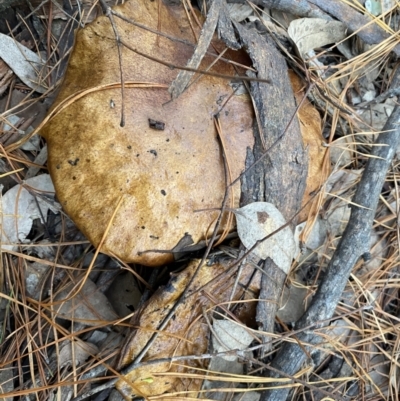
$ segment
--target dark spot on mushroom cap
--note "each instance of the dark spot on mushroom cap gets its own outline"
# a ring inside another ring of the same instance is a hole
[[[68,160],[68,163],[72,166],[76,166],[78,163],[80,159],[78,158],[74,159],[76,160]]]

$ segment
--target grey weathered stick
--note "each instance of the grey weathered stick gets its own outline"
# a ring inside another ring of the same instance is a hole
[[[374,146],[353,199],[350,219],[343,235],[328,266],[327,272],[309,308],[294,326],[296,330],[307,327],[321,327],[320,322],[332,317],[346,285],[349,276],[355,264],[362,255],[369,252],[370,234],[380,194],[387,172],[400,141],[400,107],[396,106],[383,129],[385,132],[379,135],[376,144],[381,146]],[[285,343],[279,351],[273,362],[272,367],[293,376],[301,367],[306,360],[306,356],[302,348],[296,343]],[[277,389],[264,392],[261,397],[261,401],[286,401],[290,389]],[[308,329],[298,335],[297,339],[301,342],[312,344],[317,344],[321,340],[312,329]],[[270,377],[280,377],[275,373],[271,373]],[[308,351],[312,347],[305,347]]]
[[[250,90],[260,118],[260,125],[255,124],[255,145],[253,150],[247,152],[246,169],[256,160],[262,159],[259,164],[245,173],[241,180],[241,206],[257,201],[264,201],[272,203],[278,208],[287,221],[299,211],[305,188],[308,168],[308,157],[303,145],[299,123],[297,117],[292,118],[296,113],[296,107],[293,93],[288,74],[288,69],[284,58],[271,40],[258,34],[255,29],[250,29],[235,23],[237,29],[256,70],[258,78],[266,78],[270,79],[270,84],[251,82]],[[257,319],[260,329],[266,332],[273,332],[276,312],[279,306],[279,301],[286,277],[285,273],[274,264],[273,260],[269,258],[265,261],[263,269],[264,273],[261,285],[260,298],[257,308]],[[268,150],[277,140],[277,144],[272,150]],[[291,228],[296,224],[292,221]],[[263,342],[268,342],[267,336]]]

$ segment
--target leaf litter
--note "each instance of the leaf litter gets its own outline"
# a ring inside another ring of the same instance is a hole
[[[132,331],[132,323],[125,320],[111,327],[105,320],[116,323],[116,312],[104,315],[109,309],[100,279],[109,273],[104,260],[97,259],[89,263],[91,279],[85,278],[84,257],[92,259],[94,255],[89,244],[51,199],[43,198],[39,191],[30,192],[9,177],[14,176],[24,179],[28,171],[35,171],[39,182],[47,176],[44,163],[35,163],[44,143],[35,138],[34,146],[2,147],[1,169],[2,199],[2,302],[0,309],[2,318],[3,360],[2,391],[19,397],[23,392],[14,379],[18,368],[25,366],[32,379],[20,379],[20,385],[36,394],[48,397],[52,387],[59,388],[73,380],[66,368],[56,376],[44,374],[49,358],[56,370],[69,362],[77,380],[90,372],[90,367],[100,362],[104,365],[102,373],[114,366],[111,359],[120,345],[111,341],[127,325]],[[310,301],[348,220],[349,202],[370,150],[373,137],[370,133],[378,134],[396,105],[397,96],[373,105],[374,99],[389,89],[391,81],[396,79],[397,65],[389,56],[390,46],[378,45],[370,49],[355,35],[337,46],[337,42],[350,35],[340,22],[333,23],[340,32],[335,36],[328,30],[314,36],[315,42],[299,48],[300,54],[308,52],[303,64],[293,64],[303,78],[311,78],[318,83],[309,95],[312,107],[317,108],[322,118],[320,125],[327,154],[318,160],[317,179],[323,187],[311,201],[312,205],[301,226],[296,255],[273,236],[273,245],[285,260],[285,271],[288,275],[287,292],[295,294],[293,302],[284,296],[281,301],[276,346],[282,343],[289,327],[301,312],[288,309],[289,315],[283,315],[284,309],[292,303],[304,310]],[[321,331],[322,343],[330,345],[312,352],[313,364],[322,364],[318,377],[326,381],[311,387],[301,386],[293,387],[292,398],[317,397],[318,388],[328,388],[331,392],[336,383],[353,383],[342,395],[385,399],[398,398],[396,325],[397,320],[398,286],[396,278],[398,251],[396,230],[398,209],[397,158],[383,188],[373,229],[370,260],[359,261],[343,295],[343,302],[337,310],[337,317],[344,316],[331,325],[331,330]],[[180,327],[173,338],[165,333],[158,341],[160,347],[166,343],[171,347],[158,354],[154,344],[153,356],[167,358],[160,373],[149,364],[143,372],[138,394],[161,395],[166,389],[158,384],[168,377],[170,387],[190,392],[190,383],[197,383],[190,397],[202,390],[201,384],[212,365],[202,364],[199,377],[183,379],[188,367],[198,369],[199,365],[192,363],[169,371],[176,376],[162,376],[171,366],[171,357],[184,356],[207,354],[208,341],[201,346],[185,337],[197,324],[203,329],[208,326],[210,318],[225,324],[230,320],[221,320],[221,311],[228,316],[231,310],[214,297],[212,289],[201,294],[206,309],[198,310],[196,321],[193,314],[183,313],[186,330]],[[7,99],[11,86],[17,84],[17,91],[28,93],[29,101],[45,107],[30,90],[41,92],[56,85],[55,77],[42,81],[43,57],[48,57],[47,64],[55,67],[58,61],[43,38],[36,42],[48,52],[5,60],[9,68],[2,77],[3,99]],[[157,328],[162,314],[157,311],[157,297],[176,296],[174,282],[184,279],[176,273],[169,284],[159,290],[146,306],[139,307],[134,319],[151,319],[150,309],[154,308],[154,322],[142,323],[135,336],[146,338]],[[300,18],[274,10],[265,10],[261,15],[244,7],[242,16],[236,6],[234,19],[239,20],[268,21],[267,26],[276,26],[274,21],[286,21],[315,28],[311,18]],[[2,135],[18,124],[20,110],[26,106],[21,100],[21,107],[11,108],[9,102],[2,102]],[[398,16],[395,4],[382,3],[388,18],[381,17],[381,26],[388,32],[396,28]],[[46,267],[38,271],[33,288],[28,286],[27,263],[39,263],[41,257]],[[75,294],[68,274],[78,283],[83,278],[91,288],[90,294],[85,291],[68,300],[69,294]],[[243,320],[245,311],[247,324],[251,329],[251,308],[244,303],[235,305],[235,317]],[[246,218],[239,208],[236,214],[239,234],[243,225],[257,227],[258,219]],[[88,387],[73,386],[57,395],[68,400]],[[86,351],[82,355],[74,354],[70,338],[75,338]],[[245,297],[249,304],[257,300],[257,288],[249,287]],[[236,244],[223,248],[227,259],[239,254]],[[16,44],[19,36],[5,35],[16,51],[21,54],[22,44]],[[24,185],[51,193],[53,188],[36,186],[25,178]],[[268,234],[260,233],[253,242],[241,239],[246,248],[251,248],[257,240]],[[303,379],[311,385],[317,380],[312,373],[304,373]],[[100,332],[102,339],[93,347],[89,337]],[[51,44],[62,53],[66,42],[60,40]],[[382,8],[371,9],[370,2],[366,2],[367,13],[378,14]],[[256,355],[250,352],[239,364],[251,366],[247,361]],[[37,12],[41,19],[50,17],[42,7]],[[56,9],[54,16],[62,15],[66,23],[73,20]],[[85,311],[76,320],[75,309],[85,306]],[[132,267],[119,262],[119,267],[132,274]],[[171,304],[168,300],[158,304],[160,312]],[[38,340],[23,346],[33,332]],[[268,251],[257,256],[280,259]],[[133,355],[140,352],[141,344],[128,350]],[[59,242],[49,241],[49,227]],[[224,295],[226,304],[235,300],[235,296]],[[262,386],[262,376],[252,373],[255,380]],[[38,252],[40,248],[53,248],[56,252]],[[289,30],[295,44],[299,42],[293,35],[293,26]],[[16,213],[16,204],[27,205]],[[139,269],[136,273],[146,276],[146,269]],[[346,156],[334,155],[335,147]],[[192,262],[182,275],[194,268]],[[182,306],[196,305],[196,299]],[[305,123],[313,121],[311,117],[302,119]],[[17,131],[19,141],[25,132]],[[288,31],[282,23],[277,29]],[[320,23],[328,28],[333,22]],[[113,344],[110,349],[104,346],[107,342]],[[363,386],[365,375],[369,384]],[[373,305],[374,310],[362,308]],[[227,281],[233,288],[235,281]],[[152,357],[148,352],[145,362]],[[285,224],[284,219],[276,228]],[[327,36],[333,39],[321,41]],[[217,272],[209,268],[211,275]]]

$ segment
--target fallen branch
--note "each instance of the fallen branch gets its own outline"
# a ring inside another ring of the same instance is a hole
[[[297,336],[299,343],[317,344],[322,340],[310,327],[318,328],[325,326],[321,322],[332,317],[345,287],[351,271],[360,257],[369,254],[370,234],[381,190],[385,180],[386,174],[400,141],[400,107],[397,105],[385,125],[374,146],[351,204],[351,216],[343,235],[328,266],[327,272],[309,308],[295,325],[295,330],[309,327]],[[306,360],[306,355],[303,349],[296,343],[285,343],[280,350],[271,365],[273,368],[293,376],[301,367]],[[261,401],[281,401],[286,400],[290,389],[286,388],[266,391],[261,395]],[[281,377],[274,371],[270,372],[270,377]],[[311,350],[312,346],[304,347],[307,352]]]

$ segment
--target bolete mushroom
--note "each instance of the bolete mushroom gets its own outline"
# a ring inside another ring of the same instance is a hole
[[[100,17],[78,33],[66,76],[53,108],[54,116],[41,132],[47,140],[49,152],[48,165],[60,203],[79,228],[96,247],[100,244],[108,226],[109,230],[101,247],[102,252],[115,256],[126,262],[135,262],[150,266],[158,266],[173,260],[171,253],[156,252],[172,250],[184,236],[190,235],[195,243],[205,238],[212,230],[226,187],[222,150],[212,116],[219,112],[222,141],[229,165],[231,179],[237,178],[244,169],[246,148],[253,145],[253,114],[250,99],[246,94],[236,95],[232,86],[236,74],[232,65],[220,60],[209,71],[232,75],[232,80],[202,75],[177,100],[171,101],[167,88],[179,72],[143,55],[148,55],[175,65],[185,65],[194,49],[183,42],[196,43],[192,29],[181,7],[166,6],[161,2],[160,10],[157,2],[132,0],[115,8],[116,12],[139,24],[132,24],[114,16],[119,34],[131,49],[121,46],[123,75],[125,86],[125,127],[120,125],[122,101],[117,45],[113,29],[107,17]],[[232,188],[233,206],[239,206],[240,182]],[[216,60],[216,51],[214,56],[208,54],[202,62],[201,69],[205,69]],[[161,34],[156,33],[159,19],[161,23]],[[223,49],[220,43],[214,41],[214,46]]]

